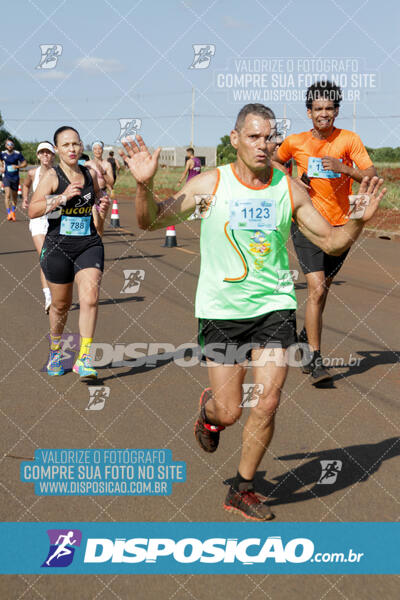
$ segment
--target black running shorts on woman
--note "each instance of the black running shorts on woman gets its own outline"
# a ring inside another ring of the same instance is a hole
[[[95,268],[104,271],[104,247],[95,227],[92,214],[92,209],[95,202],[95,194],[92,177],[88,169],[83,166],[79,166],[84,176],[84,186],[79,195],[68,200],[65,206],[56,209],[48,215],[49,226],[40,257],[40,264],[47,280],[52,283],[64,284],[73,282],[76,273],[80,270],[87,268]],[[70,183],[67,177],[60,167],[56,165],[55,169],[59,182],[55,195],[61,195]]]

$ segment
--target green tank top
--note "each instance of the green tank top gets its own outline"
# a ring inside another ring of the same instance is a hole
[[[200,239],[201,267],[196,296],[195,313],[197,318],[220,319],[247,319],[278,310],[296,309],[297,305],[293,284],[289,270],[289,263],[286,245],[290,232],[292,208],[290,185],[285,174],[276,168],[272,170],[270,181],[261,188],[254,188],[242,183],[231,164],[218,168],[219,176],[214,199],[202,219]]]

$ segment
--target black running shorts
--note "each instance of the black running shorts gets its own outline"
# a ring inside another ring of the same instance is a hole
[[[45,276],[50,283],[65,284],[73,282],[76,273],[81,270],[87,268],[96,268],[102,271],[104,270],[104,248],[100,236],[96,235],[83,240],[69,239],[66,241],[63,237],[57,236],[46,236],[40,258],[40,263]]]
[[[297,342],[296,327],[296,317],[295,310],[279,310],[249,319],[231,320],[199,319],[198,342],[202,350],[204,357],[226,364],[240,363],[251,357],[251,348],[286,348]]]
[[[3,176],[3,179],[2,179],[4,187],[9,187],[14,191],[18,192],[20,180],[19,178],[15,179],[16,178],[8,178],[7,176]]]
[[[292,223],[291,230],[291,234],[298,260],[304,274],[320,271],[324,272],[326,278],[335,276],[340,270],[349,251],[349,249],[339,256],[333,256],[326,253],[320,248],[305,237],[298,227],[296,223]]]

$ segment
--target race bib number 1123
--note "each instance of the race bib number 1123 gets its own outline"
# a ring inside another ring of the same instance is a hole
[[[230,205],[230,227],[232,230],[239,229],[258,230],[262,229],[269,230],[276,230],[276,207],[275,200],[253,199],[244,199],[236,200],[232,199]]]

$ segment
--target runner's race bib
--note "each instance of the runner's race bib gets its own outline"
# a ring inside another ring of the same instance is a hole
[[[13,165],[7,165],[7,172],[16,172],[17,170],[17,168]]]
[[[309,157],[308,162],[308,169],[307,173],[308,177],[313,178],[329,178],[327,179],[336,178],[340,178],[341,174],[335,172],[331,170],[325,170],[322,163],[322,159],[318,157]]]
[[[236,200],[232,199],[230,203],[230,219],[229,223],[232,230],[263,230],[276,230],[276,207],[275,200],[253,199],[244,199]]]
[[[67,216],[63,215],[61,219],[60,230],[60,235],[73,236],[86,236],[90,235],[90,225],[91,217],[77,217]]]

